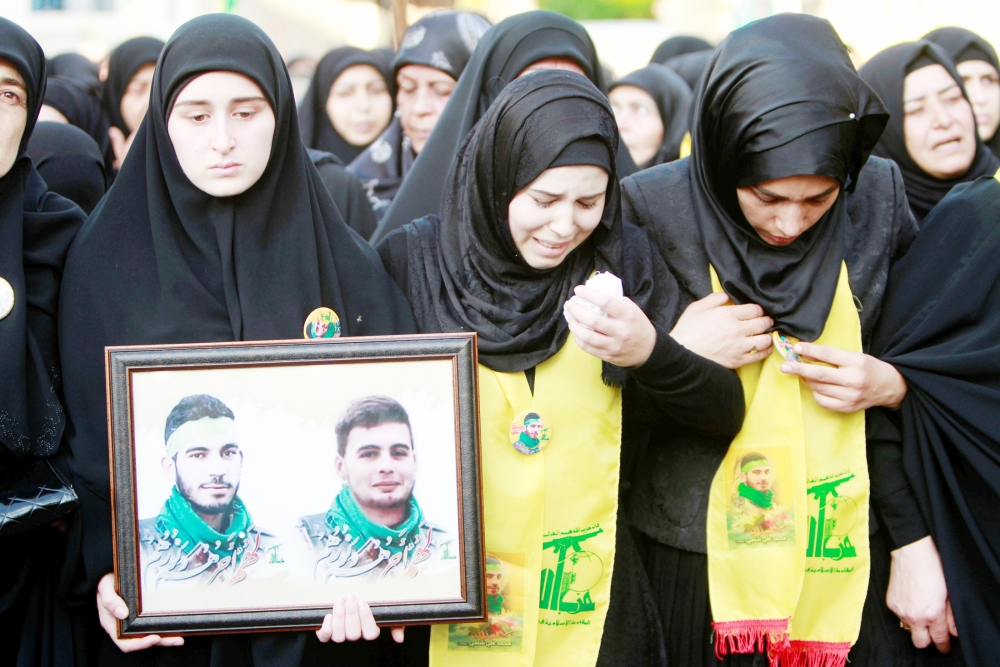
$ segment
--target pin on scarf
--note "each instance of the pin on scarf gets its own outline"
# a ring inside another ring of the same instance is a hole
[[[5,318],[11,311],[13,307],[15,298],[13,289],[9,282],[6,279],[0,278],[0,319]]]
[[[793,347],[795,343],[782,334],[777,331],[772,331],[771,334],[775,348],[778,352],[786,361],[803,362],[803,360],[799,354],[795,352]]]

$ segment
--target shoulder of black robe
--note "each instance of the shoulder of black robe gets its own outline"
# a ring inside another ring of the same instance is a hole
[[[822,175],[835,179],[847,193],[854,189],[859,173],[888,118],[880,100],[856,72],[844,45],[828,21],[807,15],[781,14],[754,22],[731,33],[713,53],[708,69],[700,82],[693,112],[691,177],[694,217],[711,265],[715,268],[725,292],[737,303],[759,303],[782,332],[810,342],[818,338],[826,322],[851,233],[846,196],[840,196],[821,219],[792,244],[780,248],[765,243],[744,218],[736,197],[736,188],[794,175]]]
[[[992,175],[1000,165],[1000,160],[976,137],[976,154],[968,171],[963,175],[947,180],[936,178],[923,171],[910,156],[905,145],[903,101],[904,79],[915,63],[936,63],[942,65],[961,88],[963,96],[968,100],[961,77],[956,70],[953,62],[943,48],[930,42],[905,42],[888,48],[875,55],[858,72],[875,91],[883,101],[891,115],[888,125],[872,154],[893,160],[898,164],[903,174],[910,206],[919,223],[956,184],[970,181],[985,175]]]
[[[66,402],[72,426],[67,432],[66,464],[93,503],[84,503],[83,521],[93,522],[82,553],[86,566],[84,589],[92,591],[98,577],[111,570],[110,533],[106,514],[109,482],[103,351],[106,345],[290,339],[301,339],[304,319],[314,308],[327,307],[338,313],[345,336],[410,333],[416,329],[405,298],[383,269],[375,250],[345,224],[299,137],[291,84],[279,53],[262,29],[234,15],[216,14],[198,17],[180,27],[163,50],[153,81],[150,107],[115,183],[87,221],[70,252],[65,273],[59,339],[67,363],[63,369]],[[274,109],[276,121],[270,160],[261,178],[245,194],[216,199],[196,189],[182,172],[166,130],[169,105],[174,95],[199,72],[232,71],[254,79]]]
[[[86,132],[97,144],[102,155],[106,177],[112,175],[115,157],[108,132],[110,121],[99,96],[96,92],[77,82],[61,76],[48,76],[44,102],[64,115],[69,123]]]
[[[956,65],[971,60],[981,60],[988,63],[1000,74],[1000,58],[992,44],[976,33],[966,29],[957,27],[947,27],[934,30],[920,39],[935,43],[942,47],[949,55]],[[985,143],[996,156],[1000,157],[1000,129]]]
[[[624,274],[623,240],[619,207],[619,186],[612,157],[617,153],[618,131],[607,98],[590,82],[576,74],[562,71],[546,71],[529,74],[508,85],[467,138],[450,173],[441,219],[431,216],[406,227],[408,256],[407,293],[421,332],[476,331],[479,335],[479,359],[485,366],[505,373],[530,369],[555,354],[567,340],[569,330],[561,308],[576,286],[585,282],[593,270],[610,271],[621,278]],[[583,143],[601,155],[610,173],[603,219],[591,236],[555,269],[541,272],[530,267],[519,255],[510,233],[507,212],[511,198],[551,166],[567,147]],[[625,371],[605,363],[604,381],[621,385]],[[632,285],[625,288],[645,308],[653,294],[652,282],[641,299]]]
[[[950,599],[961,634],[961,648],[967,664],[990,664],[995,660],[1000,628],[995,602],[1000,595],[1000,530],[995,515],[1000,496],[1000,315],[1000,181],[986,175],[970,183],[956,186],[928,216],[907,256],[893,268],[873,352],[899,370],[907,381],[908,393],[901,407],[903,457],[907,475],[942,558]]]
[[[47,73],[49,77],[58,76],[68,78],[86,87],[95,94],[99,93],[101,85],[99,77],[99,65],[76,53],[64,53],[55,56],[47,61]]]
[[[704,51],[710,51],[715,48],[711,43],[701,38],[693,36],[682,35],[669,38],[661,43],[655,50],[650,60],[650,64],[666,64],[668,60],[682,55]]]
[[[130,133],[121,115],[120,105],[129,83],[138,69],[145,65],[156,62],[165,44],[160,40],[152,37],[137,37],[125,41],[114,49],[109,55],[108,74],[103,86],[102,97],[111,125],[121,130],[127,137]]]
[[[569,59],[577,63],[592,82],[602,91],[607,90],[596,50],[590,37],[581,24],[563,15],[548,11],[536,10],[509,17],[489,29],[480,40],[435,128],[372,239],[375,244],[389,232],[426,215],[440,213],[446,177],[467,135],[506,86],[530,65],[544,59],[559,57]],[[623,145],[620,152],[632,167],[624,173],[619,167],[621,177],[635,169]]]
[[[393,77],[406,65],[421,65],[437,69],[458,81],[482,35],[489,29],[490,23],[477,14],[467,12],[439,11],[424,17],[408,28],[393,62]],[[416,158],[409,140],[402,131],[399,118],[395,117],[383,133],[349,164],[349,170],[365,185],[371,206],[379,221],[384,216]]]
[[[350,228],[367,240],[377,227],[378,220],[369,201],[367,193],[358,178],[349,171],[335,155],[314,149],[307,149],[310,157],[319,174],[324,185],[332,197],[342,217]]]
[[[25,81],[27,100],[27,122],[18,147],[18,156],[11,168],[0,180],[0,276],[12,287],[14,298],[12,310],[0,322],[0,439],[4,451],[19,456],[52,456],[59,446],[65,424],[65,415],[60,400],[61,379],[56,338],[57,306],[62,273],[67,250],[84,219],[82,211],[71,202],[47,190],[26,152],[44,96],[46,73],[44,53],[37,42],[19,25],[0,17],[0,57],[10,62]]]
[[[681,144],[689,128],[689,110],[692,100],[692,95],[690,89],[681,77],[673,71],[661,65],[649,65],[614,82],[610,87],[609,92],[620,85],[628,85],[638,87],[653,97],[658,109],[664,129],[663,139],[657,153],[646,163],[638,168],[642,169],[678,159]]]
[[[357,65],[368,65],[376,69],[382,76],[395,105],[395,84],[387,62],[379,56],[355,47],[347,46],[329,51],[319,62],[313,75],[310,85],[298,108],[298,124],[302,140],[307,147],[333,153],[347,165],[364,150],[365,146],[355,146],[342,137],[334,128],[325,109],[330,91],[337,79],[347,68]]]
[[[710,49],[680,55],[667,60],[664,65],[679,75],[685,82],[691,91],[695,91],[699,80],[707,68],[713,51]]]
[[[60,195],[76,203],[88,216],[105,193],[106,185],[103,156],[94,140],[78,127],[56,122],[42,122],[37,124],[28,144],[28,154],[50,191]]]

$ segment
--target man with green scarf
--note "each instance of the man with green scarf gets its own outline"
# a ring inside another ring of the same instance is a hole
[[[316,581],[324,583],[340,577],[409,578],[422,574],[437,574],[458,566],[458,545],[452,536],[427,520],[413,493],[416,463],[409,416],[396,400],[382,396],[371,396],[356,401],[347,408],[336,426],[338,452],[334,462],[342,484],[329,512],[301,517],[299,528],[316,556],[314,574]]]
[[[277,576],[285,573],[281,541],[256,526],[238,494],[244,456],[239,447],[234,414],[223,402],[212,396],[202,394],[184,397],[167,416],[164,437],[167,450],[161,464],[174,486],[159,515],[139,522],[143,586],[156,588],[168,582],[184,582],[197,585],[236,584],[250,576]]]
[[[730,531],[758,537],[784,532],[791,523],[791,519],[780,505],[775,502],[774,481],[774,473],[769,457],[759,452],[751,452],[741,457],[739,464],[740,468],[736,475],[737,489],[732,498],[729,516]]]

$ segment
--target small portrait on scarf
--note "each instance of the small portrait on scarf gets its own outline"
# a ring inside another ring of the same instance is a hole
[[[488,619],[485,623],[450,624],[448,635],[448,651],[520,652],[522,643],[524,623],[525,595],[525,579],[524,554],[486,553],[486,584]]]
[[[117,348],[109,354],[109,396],[113,451],[116,573],[124,597],[138,613],[128,621],[146,632],[192,633],[214,628],[224,615],[236,630],[258,630],[318,626],[334,600],[350,593],[370,603],[377,621],[459,619],[479,622],[489,614],[482,593],[485,575],[481,545],[473,337],[461,334],[446,340],[434,338],[435,355],[426,355],[427,337],[412,336],[420,341],[323,339],[274,345],[227,343],[146,351],[147,347]],[[112,377],[114,362],[139,349],[149,367],[131,367],[120,384]],[[446,352],[449,346],[468,355],[460,361]],[[391,346],[401,346],[397,356],[378,356]]]
[[[731,548],[769,545],[777,542],[794,543],[794,522],[792,505],[782,497],[781,481],[788,479],[791,469],[790,453],[786,448],[772,447],[740,451],[738,455],[730,459],[736,461],[732,473],[727,518],[729,544]]]

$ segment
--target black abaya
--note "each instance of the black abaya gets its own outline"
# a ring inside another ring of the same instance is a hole
[[[681,77],[668,68],[658,65],[651,65],[634,72],[616,81],[610,86],[610,90],[622,85],[628,85],[638,87],[653,98],[657,106],[664,129],[663,139],[659,148],[651,159],[637,168],[642,169],[678,159],[682,142],[688,131],[689,125],[689,110],[692,100],[691,91]]]
[[[921,169],[909,154],[905,145],[903,101],[904,78],[912,72],[915,65],[938,64],[944,67],[962,90],[963,97],[967,98],[961,78],[947,53],[940,47],[929,42],[908,42],[887,48],[869,60],[858,72],[881,98],[891,114],[890,120],[873,154],[895,161],[902,172],[911,209],[919,223],[954,186],[995,172],[1000,165],[999,161],[976,135],[976,154],[967,172],[952,179],[940,179],[932,176]]]
[[[548,58],[566,58],[578,64],[586,76],[602,91],[607,89],[595,48],[586,30],[577,22],[563,15],[545,11],[532,11],[510,17],[489,29],[479,42],[435,128],[413,166],[412,170],[382,220],[372,240],[376,244],[390,232],[426,215],[440,213],[446,177],[468,134],[505,87],[530,65]],[[621,146],[618,155],[618,173],[622,178],[636,170],[625,147]]]
[[[395,85],[386,62],[382,58],[355,47],[346,46],[329,51],[319,62],[313,75],[310,86],[299,105],[298,122],[302,140],[307,147],[324,151],[335,155],[345,164],[349,164],[367,147],[353,145],[336,131],[327,113],[326,108],[331,89],[340,75],[347,69],[356,65],[367,65],[376,69],[382,76],[390,96],[395,97]]]
[[[150,106],[114,186],[89,218],[68,258],[61,304],[60,349],[64,351],[65,394],[71,423],[60,465],[71,473],[81,496],[81,509],[71,528],[69,560],[73,588],[84,615],[94,616],[94,591],[99,578],[112,570],[103,350],[108,344],[181,343],[245,340],[299,339],[306,316],[316,307],[329,307],[339,315],[344,336],[408,333],[415,329],[405,298],[384,271],[374,250],[345,224],[299,138],[291,84],[278,50],[259,27],[234,15],[216,14],[199,17],[181,26],[163,50],[153,80]],[[256,82],[272,107],[276,119],[270,159],[260,179],[243,194],[217,199],[197,189],[182,172],[166,129],[171,99],[197,74],[210,71],[238,72]],[[346,654],[370,651],[366,644],[342,649],[319,645],[312,633],[254,634],[191,639],[184,648],[155,649],[123,657],[102,632],[96,640],[102,665],[113,657],[122,664],[247,665],[300,665],[328,650]]]
[[[28,145],[28,152],[36,168],[51,192],[58,194],[75,203],[88,215],[104,195],[106,188],[104,160],[96,143],[82,130],[72,125],[53,122],[43,122],[36,125]]]
[[[954,188],[926,218],[921,231],[906,257],[892,271],[873,348],[882,360],[892,364],[906,379],[907,394],[898,413],[881,413],[896,428],[906,474],[941,558],[960,639],[962,660],[968,666],[992,664],[1000,650],[1000,525],[996,511],[1000,493],[1000,321],[1000,181],[988,176]]]

